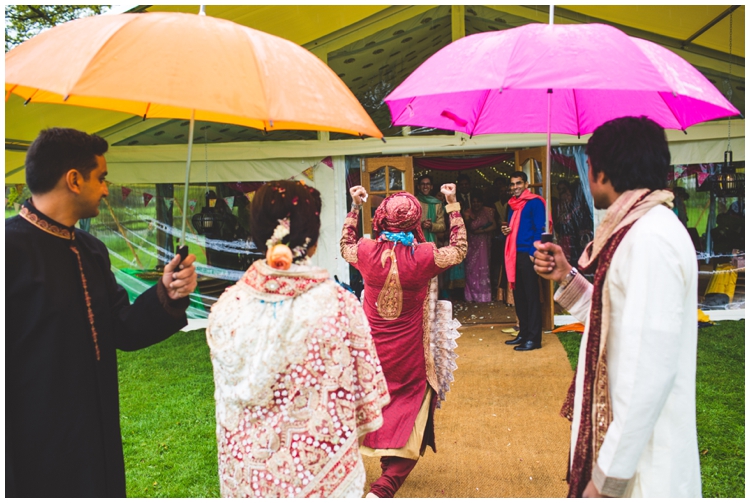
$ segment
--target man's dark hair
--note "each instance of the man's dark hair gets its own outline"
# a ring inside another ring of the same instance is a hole
[[[524,182],[528,182],[528,177],[525,172],[521,171],[515,171],[510,175],[509,179],[516,178],[521,178]]]
[[[596,129],[587,144],[586,152],[591,161],[592,174],[597,175],[602,171],[609,180],[615,191],[619,193],[629,190],[644,188],[654,190],[666,188],[671,158],[664,130],[661,126],[644,116],[639,117],[624,117],[608,121]]]
[[[41,132],[28,149],[25,162],[26,174],[26,182],[31,194],[43,194],[52,190],[61,178],[71,169],[77,169],[87,181],[92,170],[98,166],[96,156],[100,156],[107,152],[108,144],[106,140],[98,136],[85,133],[74,129],[62,128],[49,128]]]
[[[459,174],[457,178],[457,182],[462,182],[460,181],[465,180],[471,182],[471,180],[469,176],[465,174]]]
[[[428,179],[430,183],[430,184],[434,185],[434,182],[431,175],[427,174],[423,174],[425,175],[421,175],[417,180],[418,185],[419,184],[421,183],[423,179]]]
[[[309,237],[307,252],[318,242],[320,227],[320,214],[322,203],[319,191],[300,182],[288,180],[279,180],[269,182],[261,186],[257,191],[252,202],[250,220],[253,240],[260,252],[267,252],[266,241],[272,236],[274,231],[279,224],[280,219],[289,218],[290,224],[290,233],[282,239],[282,243],[293,249],[304,244]]]

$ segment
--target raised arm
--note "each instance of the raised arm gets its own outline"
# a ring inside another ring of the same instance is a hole
[[[440,190],[446,195],[447,204],[446,209],[450,219],[450,238],[449,245],[441,248],[434,249],[434,262],[437,267],[441,269],[446,269],[463,261],[466,255],[467,249],[466,231],[463,220],[460,213],[460,204],[456,201],[455,188],[455,184],[444,184]]]
[[[358,220],[361,207],[363,200],[366,200],[367,193],[363,186],[355,186],[350,188],[350,193],[352,197],[352,207],[345,219],[340,242],[341,255],[345,260],[356,268],[358,260],[357,249],[358,251]]]

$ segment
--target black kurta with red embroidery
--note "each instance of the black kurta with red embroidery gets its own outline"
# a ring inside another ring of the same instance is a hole
[[[6,245],[5,410],[6,430],[6,496],[79,497],[125,497],[125,478],[120,425],[116,349],[129,351],[146,347],[166,339],[186,324],[185,312],[189,299],[169,302],[163,286],[148,289],[131,306],[125,290],[116,283],[105,244],[86,232],[61,225],[43,215],[27,201],[21,215],[5,220]]]

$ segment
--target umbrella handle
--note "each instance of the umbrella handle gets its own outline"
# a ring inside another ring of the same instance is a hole
[[[541,243],[552,243],[553,241],[553,234],[551,233],[545,233],[547,232],[541,234]],[[551,252],[547,252],[548,256],[553,254]]]
[[[177,253],[180,257],[180,263],[186,259],[188,255],[189,251],[187,245],[178,246]]]

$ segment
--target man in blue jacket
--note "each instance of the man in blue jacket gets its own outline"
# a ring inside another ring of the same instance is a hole
[[[505,261],[509,287],[514,291],[516,313],[519,321],[519,332],[516,338],[505,342],[509,345],[515,345],[515,351],[527,351],[541,348],[541,303],[538,277],[533,268],[533,254],[536,250],[533,243],[540,240],[544,230],[545,218],[545,202],[543,198],[530,192],[527,174],[518,170],[510,176],[510,187],[512,196],[508,203],[509,207],[508,225],[500,228],[506,236]]]

